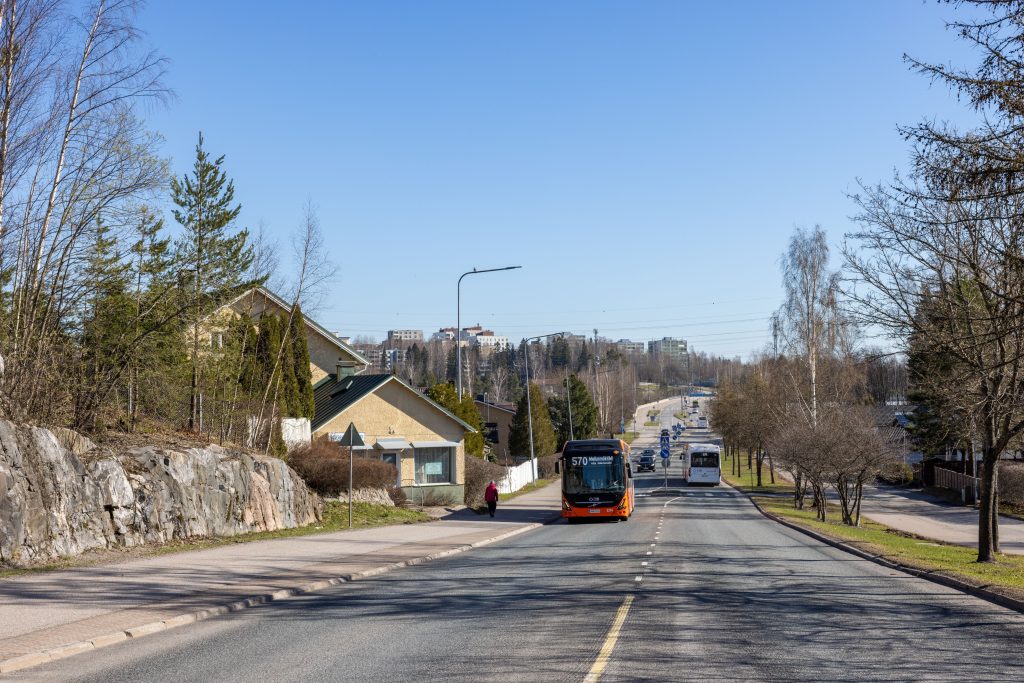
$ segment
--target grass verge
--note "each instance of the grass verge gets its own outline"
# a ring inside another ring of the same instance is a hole
[[[615,434],[614,438],[620,439],[624,441],[628,444],[630,444],[635,440],[638,435],[638,433],[634,431],[628,431],[624,433]]]
[[[660,422],[652,421],[648,421],[644,423],[644,426],[651,427],[655,427],[660,426]]]
[[[792,484],[776,475],[776,482],[772,484],[767,462],[762,466],[762,486],[757,487],[756,470],[756,462],[754,472],[747,467],[747,454],[739,454],[740,475],[733,474],[734,463],[732,455],[723,455],[722,462],[722,476],[729,484],[746,493],[753,494],[770,494],[785,493],[792,494],[793,490]]]
[[[524,494],[540,489],[558,480],[558,476],[549,478],[538,479],[536,482],[529,484],[518,490],[507,494],[503,493],[499,494],[499,501],[504,501],[512,499]]]
[[[79,556],[67,558],[43,565],[22,568],[0,567],[0,579],[31,573],[62,570],[78,567],[120,563],[146,557],[218,547],[233,544],[281,538],[297,537],[348,530],[348,508],[346,503],[329,501],[325,503],[323,518],[320,522],[297,528],[255,532],[228,537],[189,539],[177,540],[161,544],[152,544],[130,549],[107,549],[87,552]],[[366,503],[354,502],[353,507],[353,528],[358,529],[400,524],[411,524],[433,521],[432,517],[417,510]]]
[[[817,519],[813,509],[798,510],[793,508],[790,496],[793,492],[792,484],[778,477],[775,485],[767,483],[767,474],[763,473],[762,487],[752,486],[745,455],[739,456],[744,469],[741,476],[731,474],[731,458],[723,458],[723,479],[738,489],[749,494],[762,509],[789,522],[905,566],[953,577],[977,586],[984,586],[1018,599],[1024,599],[1024,556],[1002,555],[996,563],[976,563],[977,552],[974,548],[928,539],[903,532],[862,517],[862,526],[856,527],[841,524],[838,507],[832,506],[828,512],[832,517],[824,522]]]
[[[906,566],[951,576],[975,585],[997,589],[1016,598],[1024,598],[1024,556],[1002,555],[996,563],[976,563],[977,551],[970,547],[944,543],[907,534],[864,518],[861,527],[853,527],[841,524],[838,520],[822,522],[816,519],[813,509],[795,510],[788,499],[754,495],[754,500],[765,510],[791,522]]]

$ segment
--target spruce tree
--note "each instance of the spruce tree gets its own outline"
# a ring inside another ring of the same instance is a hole
[[[279,359],[280,389],[277,402],[280,407],[280,413],[282,417],[301,417],[299,384],[296,374],[295,357],[295,341],[292,335],[288,317],[281,315],[279,319],[279,326],[282,331],[282,344],[275,358]]]
[[[293,408],[295,417],[304,417],[312,419],[314,414],[314,395],[309,352],[304,317],[300,308],[297,304],[291,320],[291,327],[289,336],[292,342],[292,361],[294,368],[293,372],[297,382],[297,403]]]
[[[467,454],[482,457],[484,453],[485,442],[483,432],[483,422],[475,402],[468,394],[464,394],[462,401],[458,400],[455,386],[447,382],[433,385],[427,391],[427,396],[474,428],[475,432],[465,432],[465,448]]]
[[[87,308],[83,317],[79,374],[75,396],[73,425],[80,428],[93,429],[101,405],[113,385],[111,380],[123,367],[122,358],[133,338],[133,306],[128,291],[128,282],[122,256],[116,249],[117,242],[106,225],[97,221],[91,246],[86,258],[84,283],[89,291]]]
[[[576,374],[571,374],[567,380],[569,389],[569,401],[566,400],[564,381],[562,391],[548,401],[552,423],[557,435],[558,444],[561,445],[570,439],[570,417],[572,426],[571,436],[576,439],[595,438],[598,430],[598,410],[586,386]]]
[[[233,183],[222,169],[224,156],[212,159],[203,147],[204,139],[200,133],[192,173],[171,181],[172,200],[177,208],[172,212],[184,233],[175,246],[182,270],[183,288],[187,293],[187,320],[192,334],[189,429],[197,429],[198,421],[201,365],[199,332],[202,320],[211,310],[256,283],[245,279],[254,257],[246,229],[234,231],[234,223],[242,207],[235,203]]]
[[[546,401],[537,385],[531,382],[528,390],[519,401],[516,412],[512,421],[509,441],[511,453],[518,456],[530,456],[529,427],[527,409],[527,399],[532,406],[532,422],[534,453],[538,458],[555,453],[558,447],[554,430],[551,421]]]

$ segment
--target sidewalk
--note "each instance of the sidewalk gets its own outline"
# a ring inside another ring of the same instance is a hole
[[[457,553],[535,528],[560,516],[560,483],[503,502],[494,520],[465,509],[434,522],[236,544],[203,550],[158,556],[117,564],[29,574],[0,581],[0,674],[251,606],[378,574],[395,568]]]
[[[924,537],[977,548],[978,522],[979,511],[972,507],[956,506],[919,492],[883,486],[865,488],[862,513],[865,517],[898,530]],[[1012,554],[1024,554],[1024,522],[1000,515],[999,522],[1000,551]]]

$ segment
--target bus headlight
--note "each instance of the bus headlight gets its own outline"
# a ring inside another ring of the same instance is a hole
[[[573,509],[572,508],[566,499],[563,498],[562,503],[562,509],[566,511],[570,511]]]

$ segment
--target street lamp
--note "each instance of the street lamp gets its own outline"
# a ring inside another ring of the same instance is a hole
[[[461,351],[461,280],[468,275],[509,270],[522,268],[522,266],[508,266],[506,267],[486,269],[479,270],[475,268],[462,274],[458,279],[457,288],[457,316],[456,335],[457,367],[457,397],[460,402],[462,398],[462,374]]]
[[[529,358],[529,345],[531,341],[538,341],[542,339],[554,337],[566,336],[568,333],[562,332],[525,338],[525,363],[526,385],[526,395],[528,418],[528,429],[533,480],[535,483],[538,477],[537,466],[534,450],[534,444],[532,422],[532,402],[530,394],[529,366],[528,362]]]

